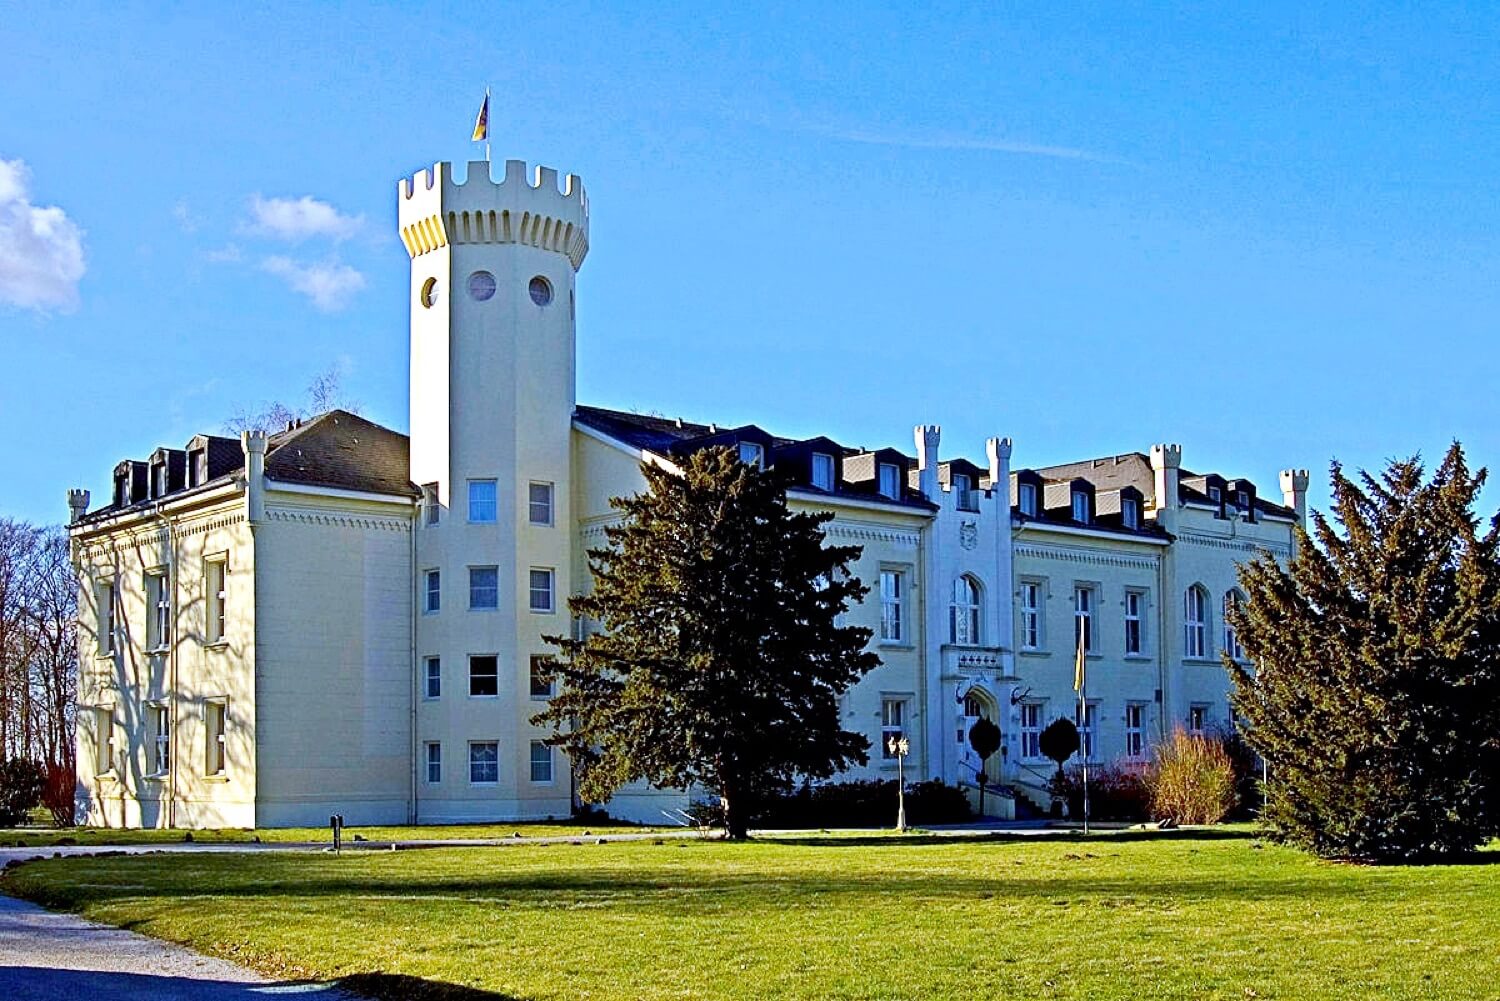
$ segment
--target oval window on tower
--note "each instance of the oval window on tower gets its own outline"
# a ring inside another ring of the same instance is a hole
[[[420,296],[420,301],[423,306],[427,308],[431,308],[438,299],[439,293],[437,279],[434,277],[429,277],[424,283],[421,289]]]
[[[539,306],[548,306],[553,299],[553,291],[551,283],[544,276],[534,276],[529,283],[529,293],[533,302]]]
[[[468,278],[468,291],[472,299],[479,301],[486,301],[492,298],[496,290],[496,281],[493,275],[486,271],[476,271]]]

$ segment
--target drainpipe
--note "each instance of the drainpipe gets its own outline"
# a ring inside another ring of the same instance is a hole
[[[408,824],[417,825],[419,814],[419,769],[425,764],[420,761],[418,731],[419,670],[417,637],[420,584],[417,568],[417,533],[422,522],[423,509],[420,501],[415,508],[409,532],[410,599],[409,604],[409,648],[410,674],[409,697],[410,766],[410,787]]]
[[[169,751],[167,819],[168,828],[176,828],[177,775],[179,767],[178,746],[179,714],[178,669],[179,665],[177,620],[180,607],[178,590],[179,582],[177,550],[175,532],[172,520],[163,512],[163,503],[159,501],[154,505],[153,512],[167,534],[168,554],[167,571],[170,606],[172,610],[171,634],[168,638],[168,677],[166,699],[169,710]]]

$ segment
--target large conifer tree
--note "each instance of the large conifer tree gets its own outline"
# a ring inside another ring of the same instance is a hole
[[[1404,860],[1469,851],[1500,832],[1500,535],[1494,519],[1482,529],[1473,512],[1486,472],[1471,475],[1456,442],[1428,483],[1418,458],[1391,462],[1378,479],[1362,472],[1355,482],[1332,466],[1333,521],[1315,511],[1310,534],[1298,530],[1297,551],[1285,569],[1265,555],[1240,569],[1247,600],[1230,618],[1254,667],[1230,664],[1236,679],[1235,709],[1246,719],[1246,738],[1269,763],[1270,778],[1265,817],[1279,837],[1325,857],[1356,860]]]
[[[838,696],[879,662],[866,648],[871,630],[837,624],[837,617],[868,590],[845,569],[861,549],[824,545],[823,525],[832,515],[789,512],[782,478],[739,461],[730,449],[707,449],[684,461],[681,474],[644,463],[645,494],[611,500],[623,521],[605,530],[609,546],[588,552],[594,590],[569,601],[571,611],[591,626],[583,639],[547,637],[561,651],[554,668],[563,689],[533,722],[554,728],[553,744],[564,748],[573,761],[580,796],[599,803],[624,784],[641,779],[659,788],[703,785],[722,797],[727,835],[743,838],[755,799],[790,786],[795,777],[822,778],[867,759],[868,740],[840,727]]]

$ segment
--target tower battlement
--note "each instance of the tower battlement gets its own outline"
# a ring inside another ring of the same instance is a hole
[[[588,250],[588,198],[580,177],[567,173],[559,190],[557,170],[538,165],[529,181],[525,160],[506,160],[503,179],[495,181],[488,161],[470,161],[465,177],[459,181],[450,162],[441,162],[398,182],[398,221],[401,238],[412,259],[447,245],[519,243],[561,253],[568,257],[575,271],[580,268]]]

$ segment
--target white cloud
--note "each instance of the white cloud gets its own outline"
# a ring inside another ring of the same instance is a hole
[[[208,250],[204,254],[205,259],[211,263],[237,263],[243,258],[239,246],[233,243],[229,243],[220,248]]]
[[[349,216],[341,213],[329,203],[309,196],[298,198],[263,198],[259,193],[251,197],[252,232],[297,243],[311,237],[327,237],[339,242],[352,236],[363,226],[364,216]]]
[[[316,308],[323,312],[336,312],[346,307],[352,297],[366,286],[366,279],[362,273],[343,263],[335,261],[317,263],[301,262],[279,255],[265,258],[261,263],[262,270],[282,279],[293,290],[308,297]]]
[[[1013,141],[976,136],[950,135],[933,135],[925,136],[900,133],[857,130],[816,130],[831,138],[856,143],[916,149],[981,151],[1117,164],[1127,162],[1118,158],[1081,149]]]
[[[186,200],[182,199],[175,204],[172,210],[172,215],[182,232],[189,235],[196,233],[199,227],[199,220],[192,212]]]
[[[29,201],[30,171],[22,160],[0,160],[0,301],[38,310],[55,309],[70,311],[78,305],[78,284],[86,269],[82,243],[83,233],[60,207],[37,207]]]

